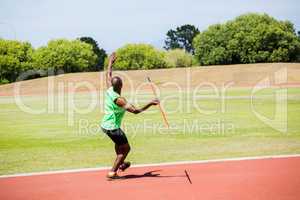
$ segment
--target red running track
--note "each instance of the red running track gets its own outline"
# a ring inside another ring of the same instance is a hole
[[[187,199],[248,200],[262,199],[265,200],[300,200],[300,157],[292,157],[290,158],[262,159],[253,160],[233,161],[193,164],[185,164],[165,166],[131,168],[127,172],[122,174],[126,177],[120,180],[110,181],[105,180],[106,170],[100,170],[85,172],[59,173],[59,174],[26,176],[3,178],[0,179],[0,200],[15,200],[19,199],[26,200],[57,200],[61,199],[84,200],[100,200],[109,199],[132,200],[136,199],[155,200],[161,200],[170,199],[174,200]],[[183,170],[187,170],[193,184],[190,184]],[[147,173],[151,171],[157,172]]]

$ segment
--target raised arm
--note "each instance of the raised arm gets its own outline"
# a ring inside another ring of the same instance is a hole
[[[108,66],[108,68],[106,72],[106,84],[107,88],[111,87],[112,73],[112,66],[116,59],[116,55],[114,51],[109,57]]]
[[[147,104],[141,108],[137,108],[133,105],[127,102],[125,98],[120,97],[120,98],[117,99],[116,102],[117,105],[124,108],[125,109],[129,112],[136,114],[138,114],[146,110],[150,107],[154,105],[155,105],[159,104],[159,100],[157,99],[155,99],[151,101]]]

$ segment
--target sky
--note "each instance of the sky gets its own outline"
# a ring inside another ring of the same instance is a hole
[[[82,36],[89,36],[94,38],[98,43],[100,47],[110,52],[128,43],[149,43],[159,48],[163,47],[167,31],[183,24],[192,24],[198,27],[200,31],[204,30],[210,25],[217,23],[222,23],[235,18],[239,15],[250,12],[266,13],[280,20],[290,20],[295,26],[296,30],[300,30],[300,1],[296,0],[213,0],[206,1],[202,0],[117,0],[113,1],[107,0],[86,0],[82,1],[76,0],[0,0],[0,38],[28,41],[35,47],[46,45],[49,40],[58,38],[75,39]]]

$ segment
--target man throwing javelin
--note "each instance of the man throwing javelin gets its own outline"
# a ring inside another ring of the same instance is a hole
[[[140,113],[152,106],[159,104],[159,100],[155,99],[149,102],[148,104],[141,108],[137,108],[131,104],[127,102],[125,98],[121,96],[122,83],[122,79],[117,76],[112,77],[112,65],[116,59],[116,55],[117,54],[113,53],[109,58],[108,69],[106,73],[106,80],[107,90],[105,96],[105,104],[104,111],[105,109],[105,114],[102,120],[101,127],[104,133],[106,133],[115,144],[116,158],[113,165],[111,169],[107,174],[107,178],[112,179],[120,178],[119,177],[116,172],[119,170],[123,171],[130,167],[130,162],[125,162],[125,159],[128,154],[130,150],[130,146],[128,142],[127,138],[124,132],[120,129],[122,119],[126,111],[136,114]]]

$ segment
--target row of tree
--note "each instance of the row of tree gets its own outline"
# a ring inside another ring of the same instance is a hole
[[[117,58],[114,64],[114,68],[119,70],[146,69],[161,68],[184,67],[188,67],[192,66],[193,62],[193,56],[184,50],[182,49],[171,49],[167,51],[163,51],[157,49],[151,45],[147,44],[129,44],[116,50]],[[105,66],[107,66],[107,60],[106,58]]]
[[[257,14],[248,14],[237,17],[235,20],[222,24],[218,24],[211,26],[206,30],[196,36],[193,41],[193,46],[195,49],[195,55],[198,60],[200,65],[231,64],[246,63],[273,62],[300,62],[300,38],[297,34],[292,23],[288,21],[279,21],[265,14],[261,15]]]
[[[270,62],[300,62],[300,31],[297,35],[292,23],[288,21],[279,21],[266,14],[250,14],[242,15],[231,21],[221,24],[211,25],[207,30],[200,32],[194,25],[185,25],[178,27],[174,30],[169,30],[166,35],[165,46],[166,51],[159,50],[148,44],[129,44],[122,47],[116,51],[118,58],[115,64],[116,68],[121,70],[130,69],[146,69],[172,67],[186,67],[194,65],[207,65]],[[35,49],[27,42],[13,41],[0,39],[0,83],[6,83],[15,81],[20,74],[31,69],[37,70],[53,69],[55,74],[61,70],[67,72],[98,71],[103,69],[107,56],[105,50],[100,48],[95,40],[89,37],[83,37],[75,40],[71,40],[60,39],[51,41],[45,46]],[[26,78],[34,78],[42,75],[38,73]]]
[[[251,14],[242,15],[233,20],[223,24],[217,24],[210,26],[206,31],[200,32],[194,25],[184,25],[168,31],[164,48],[169,51],[165,52],[159,51],[149,45],[127,45],[117,50],[118,59],[115,65],[119,69],[145,69],[163,67],[172,67],[198,65],[209,65],[249,63],[270,62],[300,62],[300,31],[297,36],[293,23],[286,21],[280,21],[266,14],[261,14],[249,13]],[[182,49],[186,51],[184,52],[175,49]]]
[[[47,72],[50,68],[52,74],[91,71],[98,71],[103,69],[105,60],[107,63],[107,56],[105,51],[99,48],[96,42],[92,38],[85,37],[75,40],[71,40],[59,39],[48,42],[47,46],[43,46],[37,49],[33,48],[30,43],[24,42],[0,39],[0,82],[3,84],[16,81],[21,74],[30,70],[30,73],[26,73],[26,76],[22,76],[22,80],[35,78],[48,75]],[[159,50],[148,44],[128,44],[116,51],[118,56],[118,58],[115,64],[115,69],[123,70],[128,69],[147,69],[173,67],[187,67],[192,65],[193,61],[192,55],[181,49],[177,49],[166,51]]]
[[[23,72],[27,72],[29,70],[35,71],[37,73],[31,73],[30,76],[24,77],[26,79],[39,77],[48,74],[42,74],[41,71],[46,71],[50,69],[55,73],[62,71],[67,73],[71,72],[94,71],[103,69],[106,52],[98,47],[97,43],[91,38],[84,37],[76,40],[68,40],[62,39],[50,41],[47,45],[36,49],[33,48],[30,43],[24,42],[0,39],[0,83],[5,83],[14,82]]]

